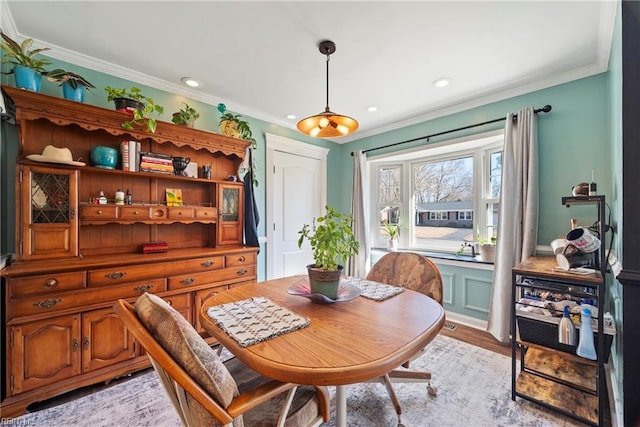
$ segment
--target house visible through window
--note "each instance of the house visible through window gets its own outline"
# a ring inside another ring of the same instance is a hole
[[[379,222],[372,221],[372,246],[385,247],[385,235],[380,224],[387,222],[401,225],[400,248],[446,252],[456,252],[463,241],[489,240],[496,233],[501,182],[503,134],[501,130],[491,133],[428,145],[421,148],[369,158],[371,164],[372,200],[378,201],[371,206],[373,218],[377,218]]]

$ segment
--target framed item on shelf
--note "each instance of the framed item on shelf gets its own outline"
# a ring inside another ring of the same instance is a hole
[[[192,178],[198,178],[198,164],[195,162],[190,162],[187,166],[184,171],[184,176]]]
[[[167,206],[171,207],[174,206],[183,206],[182,192],[181,189],[171,189],[167,188],[166,191],[166,198]]]

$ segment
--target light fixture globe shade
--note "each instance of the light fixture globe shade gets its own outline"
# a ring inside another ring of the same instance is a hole
[[[298,122],[297,127],[299,131],[312,137],[326,138],[339,137],[345,136],[357,130],[359,125],[355,119],[347,116],[336,114],[330,111],[327,111],[316,115],[308,117]]]

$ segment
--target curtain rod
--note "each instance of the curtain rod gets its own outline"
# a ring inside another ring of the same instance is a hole
[[[505,120],[507,116],[495,119],[458,128],[424,136],[411,139],[386,145],[374,148],[363,150],[363,154],[368,152],[391,147],[399,145],[424,139],[428,142],[430,138],[464,130],[475,127],[477,127]],[[542,112],[547,113],[552,110],[552,105],[545,105],[543,108],[534,109],[534,113]],[[351,156],[354,156],[354,152],[351,152]],[[514,117],[517,117],[517,114],[514,114]]]

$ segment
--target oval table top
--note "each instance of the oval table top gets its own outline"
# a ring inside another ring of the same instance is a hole
[[[286,382],[315,385],[342,385],[362,382],[385,374],[403,364],[432,340],[444,325],[445,315],[442,306],[432,299],[420,293],[408,290],[383,301],[377,301],[360,296],[352,300],[330,304],[316,304],[304,297],[288,294],[287,289],[293,284],[308,283],[307,275],[302,275],[266,281],[259,283],[240,286],[218,293],[205,301],[199,313],[201,325],[239,359],[256,371],[271,378]],[[247,347],[242,347],[216,324],[206,313],[210,306],[240,301],[252,297],[266,297],[275,303],[311,320],[309,326]]]

